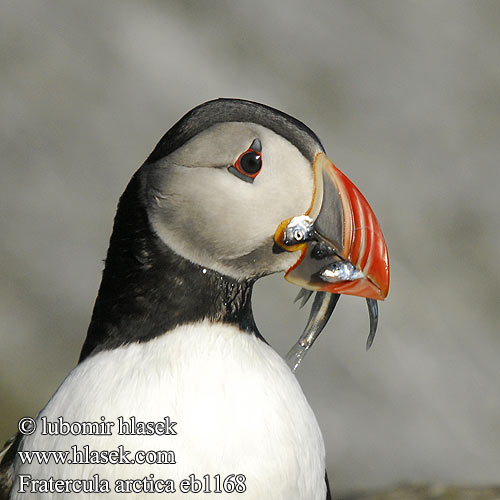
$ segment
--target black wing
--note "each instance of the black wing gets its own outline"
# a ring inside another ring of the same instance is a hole
[[[19,432],[13,436],[5,443],[4,447],[0,452],[0,500],[8,500],[10,492],[12,488],[14,478],[13,477],[13,465],[19,445],[23,436]]]

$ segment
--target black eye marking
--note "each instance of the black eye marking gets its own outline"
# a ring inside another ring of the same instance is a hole
[[[254,179],[254,178],[241,173],[233,166],[229,166],[228,169],[229,173],[230,172],[237,177],[244,181],[249,183],[253,183]]]
[[[252,143],[249,149],[241,154],[232,166],[228,167],[228,171],[239,178],[247,182],[252,183],[262,169],[262,157],[261,153],[262,145],[260,140],[257,137]]]
[[[260,153],[262,150],[262,145],[260,139],[256,138],[252,143],[250,147],[250,150]]]

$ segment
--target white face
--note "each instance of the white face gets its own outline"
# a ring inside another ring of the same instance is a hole
[[[197,135],[171,154],[154,164],[145,166],[146,183],[145,188],[150,220],[154,229],[160,237],[173,251],[192,262],[238,279],[257,276],[285,270],[292,266],[299,257],[299,252],[272,254],[273,236],[279,224],[285,219],[302,214],[309,208],[313,195],[313,173],[311,164],[294,145],[281,136],[260,125],[246,122],[219,123]],[[262,143],[262,168],[253,183],[246,182],[228,171],[228,166],[233,165],[241,154],[247,150],[257,137]]]

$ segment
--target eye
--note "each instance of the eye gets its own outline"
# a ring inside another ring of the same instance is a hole
[[[237,164],[239,163],[240,170],[247,175],[255,177],[260,170],[262,166],[262,159],[260,153],[253,151],[249,151],[241,155],[237,162]]]
[[[259,173],[262,167],[262,156],[260,152],[260,141],[258,141],[257,147],[254,149],[253,147],[257,140],[252,143],[250,148],[239,156],[234,165],[228,168],[229,171],[241,179],[247,182],[253,183],[254,179]]]

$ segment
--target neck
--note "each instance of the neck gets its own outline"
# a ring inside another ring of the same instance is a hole
[[[90,355],[134,342],[146,342],[180,325],[207,319],[211,321],[238,324],[242,330],[258,334],[251,308],[251,297],[253,280],[239,281],[197,265],[174,253],[152,230],[140,192],[140,171],[133,176],[119,203],[102,279],[85,342],[80,357],[80,362]]]

